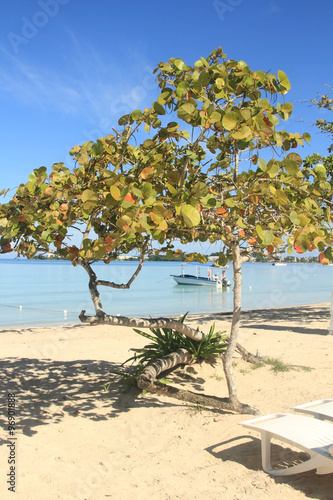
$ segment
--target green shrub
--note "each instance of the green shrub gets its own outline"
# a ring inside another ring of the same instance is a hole
[[[135,352],[135,355],[128,359],[125,363],[135,360],[144,365],[173,352],[181,348],[188,350],[197,361],[208,360],[214,359],[225,351],[227,347],[227,335],[220,331],[214,332],[215,327],[213,323],[208,334],[204,340],[198,341],[193,340],[186,336],[170,328],[151,328],[149,333],[136,329],[133,331],[144,337],[152,341],[141,349],[130,349]],[[183,323],[187,314],[178,319]]]

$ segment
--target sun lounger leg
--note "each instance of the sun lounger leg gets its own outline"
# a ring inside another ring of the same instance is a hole
[[[321,457],[316,454],[310,457],[310,459],[306,461],[291,467],[282,469],[272,469],[271,464],[271,443],[272,435],[266,431],[262,431],[261,434],[261,441],[262,463],[263,470],[271,475],[276,476],[285,476],[305,472],[310,470],[317,469],[317,474],[324,474],[333,473],[333,464],[328,464],[328,467],[323,466],[323,457]]]
[[[270,473],[271,469],[271,461],[270,457],[271,453],[271,440],[272,436],[269,432],[265,431],[261,433],[261,442],[262,462],[262,466],[264,471]]]

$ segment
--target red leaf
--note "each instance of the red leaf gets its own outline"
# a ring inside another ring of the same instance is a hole
[[[129,202],[134,203],[135,201],[135,200],[131,194],[132,193],[127,193],[124,200]]]
[[[217,208],[216,213],[219,216],[224,218],[228,216],[228,212],[225,208],[221,207],[222,208]]]
[[[295,244],[294,246],[294,250],[298,253],[300,254],[304,253],[304,249],[299,245]]]

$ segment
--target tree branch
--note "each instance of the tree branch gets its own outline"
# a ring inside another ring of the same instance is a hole
[[[80,314],[79,318],[82,323],[97,324],[107,324],[117,326],[124,326],[134,328],[170,328],[194,340],[198,341],[205,340],[206,336],[204,333],[187,326],[180,321],[168,318],[151,318],[147,319],[143,318],[131,318],[123,316],[104,315],[103,317],[97,315],[95,316],[85,316],[85,309]]]
[[[105,286],[118,289],[129,289],[131,285],[135,279],[138,275],[142,268],[144,263],[144,258],[146,254],[149,241],[149,236],[147,236],[143,245],[140,255],[139,263],[135,271],[131,277],[126,284],[119,284],[112,282],[104,280],[97,280],[97,286]]]

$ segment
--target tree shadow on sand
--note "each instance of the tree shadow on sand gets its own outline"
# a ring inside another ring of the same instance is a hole
[[[241,328],[250,328],[283,331],[291,331],[302,334],[328,335],[328,328],[315,328],[311,327],[311,323],[318,321],[325,321],[329,322],[330,318],[330,312],[329,307],[320,305],[316,306],[307,306],[285,307],[271,309],[262,309],[242,311],[242,315]],[[222,313],[209,316],[205,315],[202,321],[214,321],[224,319],[231,322],[232,317],[232,313]],[[283,324],[277,324],[275,323],[283,321]],[[200,318],[198,318],[198,324],[200,324]]]
[[[38,426],[61,422],[67,414],[75,417],[88,418],[94,421],[105,420],[116,417],[134,407],[180,406],[176,403],[162,402],[152,396],[139,398],[140,390],[132,387],[127,393],[117,382],[118,378],[108,372],[113,371],[119,371],[121,365],[117,363],[92,360],[56,361],[27,358],[5,358],[0,361],[1,381],[0,393],[4,408],[8,393],[15,393],[16,405],[16,424],[15,428],[30,437],[37,432]],[[7,429],[8,422],[6,413],[1,411],[0,423],[1,429]],[[102,387],[111,382],[107,392]],[[7,442],[0,439],[0,444]]]
[[[227,461],[237,462],[246,468],[255,471],[262,471],[261,454],[261,444],[260,439],[244,435],[207,447],[206,451],[216,458],[221,460],[222,462]],[[307,498],[313,498],[319,500],[333,500],[333,474],[321,475],[317,475],[314,470],[303,473],[282,477],[271,476],[267,475],[267,479],[273,480],[278,484],[287,484],[291,487],[305,494]],[[308,458],[305,452],[291,450],[288,445],[282,446],[272,443],[271,448],[271,460],[272,466],[278,468],[289,467],[298,463],[302,462]],[[257,483],[252,483],[254,487],[265,489],[268,483],[264,480]],[[240,444],[233,445],[238,441]],[[227,446],[232,442],[232,446]]]

